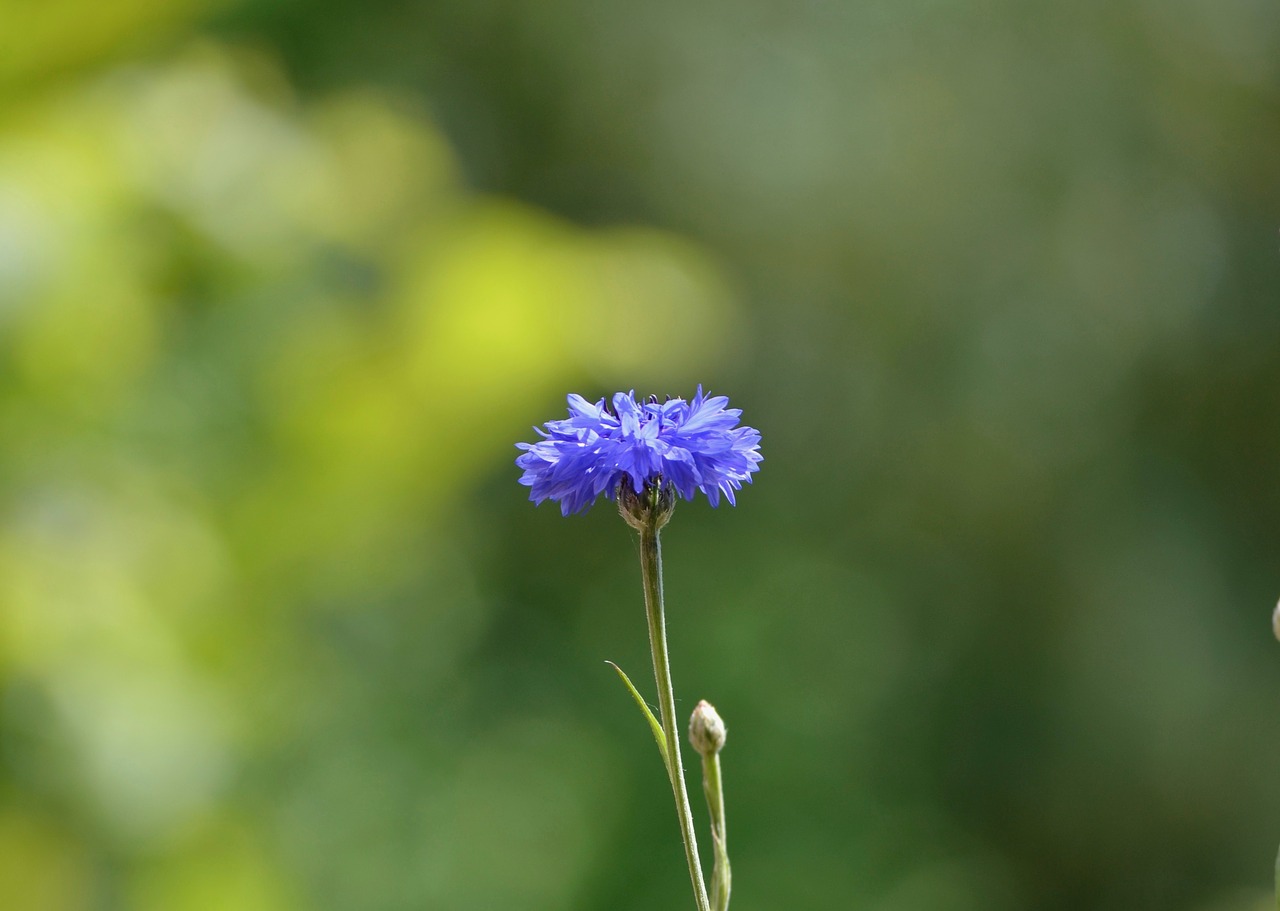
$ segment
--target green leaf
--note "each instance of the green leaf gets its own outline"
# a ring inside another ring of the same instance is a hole
[[[657,744],[665,766],[670,776],[671,763],[667,752],[666,739],[663,728],[645,701],[624,671],[617,665],[610,661],[605,661],[615,670],[630,692],[636,703],[640,708],[648,721]]]

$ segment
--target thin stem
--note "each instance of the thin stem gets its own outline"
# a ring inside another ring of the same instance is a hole
[[[715,855],[710,897],[712,911],[727,911],[731,887],[731,872],[728,856],[722,778],[718,751],[703,755],[703,785],[709,811]]]
[[[674,694],[671,680],[666,635],[662,583],[661,554],[658,529],[649,524],[640,529],[640,554],[651,649],[662,723],[670,761],[668,769],[698,911],[711,911],[700,861],[685,782],[675,711]]]

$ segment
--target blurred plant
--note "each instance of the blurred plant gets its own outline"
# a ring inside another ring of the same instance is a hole
[[[715,508],[722,493],[734,504],[734,492],[758,470],[760,433],[753,428],[738,426],[741,410],[726,408],[729,400],[722,396],[706,398],[700,385],[691,403],[675,397],[659,404],[655,396],[642,404],[630,393],[616,393],[609,407],[603,398],[594,405],[576,394],[568,397],[570,418],[546,423],[541,442],[516,444],[525,453],[516,460],[535,504],[550,499],[560,502],[563,515],[586,510],[602,494],[618,501],[621,516],[640,535],[640,557],[652,659],[662,721],[657,720],[624,671],[612,664],[650,724],[671,783],[698,911],[725,911],[729,898],[729,867],[724,832],[723,799],[718,757],[725,735],[724,725],[708,702],[701,701],[690,722],[690,740],[703,758],[704,780],[716,852],[711,898],[707,893],[696,842],[675,721],[675,703],[666,636],[659,533],[673,513],[677,493],[690,501],[700,489]]]
[[[1280,911],[1280,850],[1278,850],[1275,866],[1275,896],[1277,909]],[[1275,637],[1280,641],[1280,603],[1279,601],[1273,610],[1272,621],[1272,630]]]

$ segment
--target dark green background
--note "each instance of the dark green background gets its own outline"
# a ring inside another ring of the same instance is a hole
[[[1280,498],[1280,7],[1258,0],[1084,2],[378,2],[61,2],[0,5],[0,792],[0,906],[18,911],[453,911],[683,908],[691,905],[670,800],[649,734],[605,659],[651,691],[635,543],[608,504],[570,520],[525,501],[511,445],[563,411],[563,394],[723,392],[763,434],[763,470],[732,509],[682,503],[664,537],[673,668],[681,712],[707,697],[731,728],[724,759],[736,911],[798,908],[915,911],[1263,911],[1280,831],[1280,656],[1266,624],[1277,594]]]

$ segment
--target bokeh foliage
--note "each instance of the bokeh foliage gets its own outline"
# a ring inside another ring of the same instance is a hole
[[[1091,3],[604,3],[111,2],[0,3],[0,909],[130,911],[675,908],[688,903],[674,824],[649,736],[603,659],[645,679],[644,625],[630,533],[606,507],[571,521],[523,502],[510,445],[559,412],[565,391],[726,392],[763,433],[766,463],[735,511],[681,505],[665,540],[677,696],[714,700],[730,724],[725,770],[737,909],[816,907],[877,911],[1261,911],[1280,827],[1280,673],[1265,619],[1279,589],[1280,288],[1280,9],[1259,0]]]

